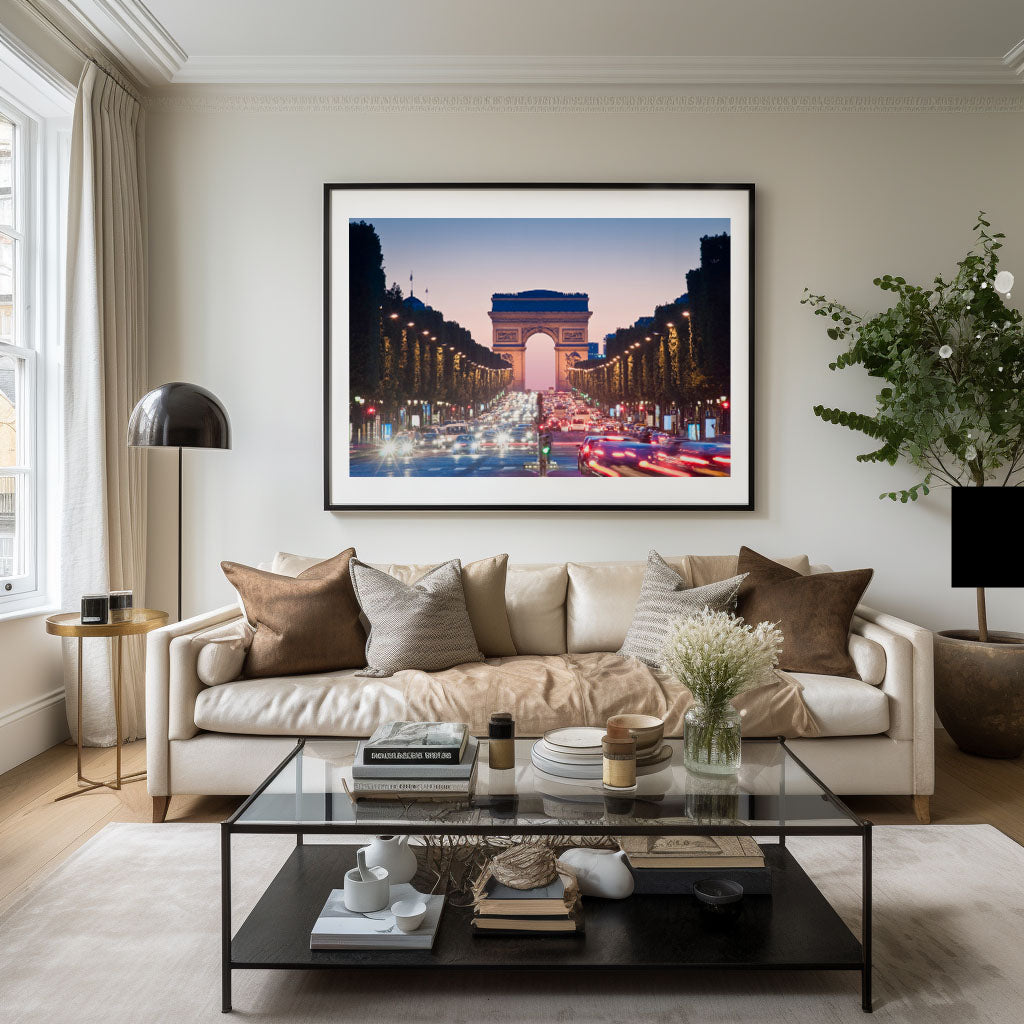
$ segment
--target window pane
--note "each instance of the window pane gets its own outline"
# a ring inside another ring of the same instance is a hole
[[[0,341],[12,344],[16,343],[15,336],[14,296],[16,275],[15,266],[17,255],[17,242],[9,236],[0,231]]]
[[[14,211],[13,193],[14,179],[14,125],[0,114],[0,225],[14,226]]]
[[[0,355],[0,469],[13,467],[19,464],[17,411],[19,386],[18,380],[21,360],[16,361],[11,355]]]
[[[25,501],[26,478],[18,476],[0,476],[0,579],[22,576],[26,571],[26,542],[25,531],[27,524]],[[0,595],[4,592],[0,587]]]

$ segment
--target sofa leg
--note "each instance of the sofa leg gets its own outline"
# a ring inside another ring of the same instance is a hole
[[[153,823],[162,823],[165,821],[171,796],[152,796],[152,819]]]
[[[918,822],[922,824],[927,824],[931,822],[930,809],[930,796],[926,795],[913,795],[913,801],[915,814]]]

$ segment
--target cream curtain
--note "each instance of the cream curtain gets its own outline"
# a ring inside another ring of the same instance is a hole
[[[144,113],[138,100],[99,68],[89,62],[80,80],[74,116],[69,181],[64,372],[62,591],[64,607],[77,608],[82,594],[132,588],[138,606],[145,596],[146,482],[143,452],[126,447],[127,420],[147,381],[146,195],[145,188]],[[115,742],[111,641],[96,639],[84,641],[83,743],[107,746]],[[123,725],[126,738],[141,738],[145,731],[143,638],[123,639]],[[77,722],[77,641],[65,641],[65,676],[68,715],[73,737]]]

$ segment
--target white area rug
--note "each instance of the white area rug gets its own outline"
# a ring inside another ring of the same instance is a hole
[[[0,1017],[5,1023],[164,1024],[232,1020],[219,1012],[219,837],[217,825],[113,825],[108,826],[0,920]],[[859,1011],[859,975],[797,972],[556,974],[413,972],[407,974],[351,971],[285,972],[239,971],[234,980],[235,1019],[304,1024],[376,1021],[400,1024],[590,1022],[641,1024],[720,1022],[827,1024],[870,1020]],[[967,1021],[1018,1024],[1024,1017],[1024,850],[990,826],[932,826],[875,829],[875,1020],[936,1024],[962,1024]],[[847,839],[790,839],[792,850],[850,926],[859,930],[859,840]],[[239,923],[293,846],[292,838],[253,835],[234,839],[233,867]]]

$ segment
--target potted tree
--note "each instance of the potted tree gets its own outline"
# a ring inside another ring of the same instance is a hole
[[[910,462],[922,476],[910,487],[882,493],[879,498],[908,503],[917,501],[938,485],[956,488],[1017,487],[1024,479],[1024,330],[1020,313],[1007,305],[1014,276],[998,266],[1002,237],[980,213],[975,228],[978,240],[949,278],[937,277],[929,288],[911,284],[901,277],[884,274],[873,283],[896,297],[892,307],[874,316],[862,317],[834,299],[805,291],[802,301],[828,322],[827,335],[847,347],[830,366],[834,371],[857,365],[884,381],[871,416],[817,405],[813,412],[823,420],[864,433],[876,442],[874,449],[857,457],[861,462]],[[1024,751],[1024,635],[988,630],[984,587],[977,587],[978,629],[942,630],[935,635],[935,703],[944,726],[963,750],[988,756],[1013,757]],[[968,527],[954,515],[953,534]],[[954,502],[954,508],[972,506],[977,502]]]

